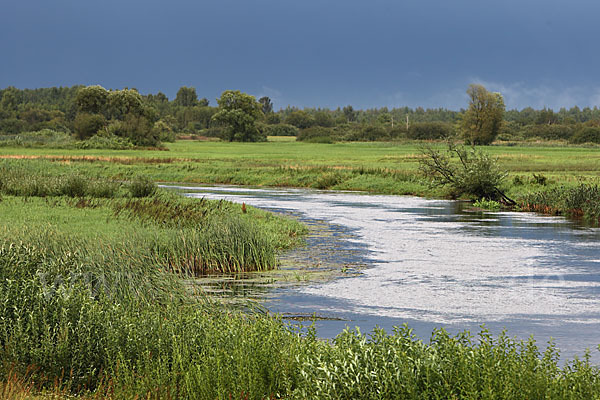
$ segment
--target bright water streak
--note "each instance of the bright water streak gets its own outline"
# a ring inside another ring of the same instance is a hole
[[[477,326],[483,323],[497,330],[508,326],[509,333],[524,336],[532,334],[544,341],[553,335],[566,354],[581,353],[585,347],[596,347],[600,339],[600,280],[600,230],[578,226],[562,218],[540,216],[528,213],[488,212],[464,212],[459,203],[410,197],[369,195],[350,193],[220,187],[188,188],[191,196],[231,200],[269,209],[289,210],[348,229],[354,234],[352,240],[366,248],[365,257],[369,266],[362,274],[298,288],[287,303],[282,293],[282,304],[299,307],[302,302],[306,311],[326,313],[357,321],[368,329],[375,325],[389,326],[407,321],[412,326],[422,324],[423,330],[441,326],[457,330],[468,328],[477,330]]]

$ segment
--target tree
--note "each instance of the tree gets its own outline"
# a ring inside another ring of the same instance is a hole
[[[264,96],[259,99],[259,102],[262,106],[262,113],[266,115],[273,112],[273,106],[272,102],[270,98],[266,96]]]
[[[104,128],[106,124],[106,120],[101,114],[79,113],[76,117],[73,123],[74,130],[76,134],[79,139],[84,140],[89,138],[97,133],[100,129]]]
[[[314,126],[315,122],[313,117],[305,111],[301,110],[296,110],[289,113],[285,120],[285,124],[293,125],[300,129],[305,129]]]
[[[255,124],[257,120],[263,116],[261,104],[256,101],[255,97],[239,91],[226,90],[222,93],[221,97],[217,99],[218,107],[218,112],[211,118],[216,122],[225,126],[224,139],[231,141],[263,141],[267,139],[258,129]]]
[[[122,120],[129,114],[138,115],[138,116],[142,114],[144,110],[142,98],[140,94],[135,89],[123,89],[123,90],[110,91],[108,98],[108,106],[110,115],[116,119]]]
[[[108,101],[109,93],[106,89],[98,85],[97,85],[80,88],[77,92],[76,98],[75,100],[79,111],[84,113],[97,114],[104,113]]]
[[[347,122],[351,122],[355,121],[356,117],[356,113],[351,105],[349,105],[343,108],[344,117],[345,115]]]
[[[472,144],[486,145],[491,143],[496,137],[501,129],[505,107],[503,98],[500,93],[493,93],[486,90],[482,85],[476,84],[471,84],[467,90],[470,100],[468,110],[464,113],[461,123],[461,128],[466,142]]]
[[[178,91],[175,98],[174,103],[180,106],[189,107],[197,105],[198,101],[198,98],[195,87],[190,87],[182,86]]]

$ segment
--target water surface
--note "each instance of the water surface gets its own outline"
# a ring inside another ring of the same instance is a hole
[[[595,362],[599,362],[597,347],[600,341],[600,229],[582,226],[563,218],[542,216],[529,213],[472,211],[463,203],[402,196],[371,195],[343,192],[329,192],[294,189],[261,189],[226,187],[178,187],[189,196],[231,200],[279,212],[289,213],[313,224],[320,223],[328,227],[330,235],[308,239],[309,252],[299,249],[283,256],[284,260],[301,258],[308,254],[352,272],[327,281],[270,289],[261,301],[271,310],[294,315],[316,314],[333,320],[317,321],[318,333],[324,337],[333,337],[347,325],[369,331],[376,325],[388,329],[407,322],[422,338],[427,339],[434,328],[443,327],[452,332],[468,329],[476,333],[482,323],[496,334],[505,327],[511,335],[524,339],[532,334],[542,343],[553,337],[564,355],[570,358],[590,347]]]

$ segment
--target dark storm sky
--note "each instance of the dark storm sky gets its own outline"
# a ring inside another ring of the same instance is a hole
[[[600,2],[589,0],[395,0],[303,0],[227,0],[213,1],[101,0],[0,0],[0,87],[13,86],[21,88],[99,84],[107,88],[135,87],[143,93],[162,91],[172,98],[181,85],[195,86],[199,95],[213,100],[225,89],[238,89],[258,96],[269,95],[277,108],[289,105],[333,108],[350,104],[358,108],[405,106],[444,107],[455,109],[466,106],[465,90],[470,82],[483,83],[488,89],[502,92],[508,108],[539,107],[600,106]]]

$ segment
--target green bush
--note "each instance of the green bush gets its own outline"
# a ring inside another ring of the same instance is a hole
[[[100,130],[106,126],[106,121],[104,117],[100,114],[78,113],[73,123],[74,130],[76,134],[79,139],[84,140],[89,138],[94,135]]]
[[[298,141],[307,141],[316,138],[320,138],[319,140],[323,140],[321,138],[329,138],[331,141],[333,130],[330,128],[316,126],[309,128],[300,130],[298,133],[297,138]]]
[[[137,198],[149,197],[155,193],[157,189],[157,185],[152,180],[147,177],[143,176],[139,176],[130,182],[129,187],[129,191],[132,197]]]
[[[431,147],[423,147],[422,152],[423,157],[419,161],[420,169],[433,185],[449,187],[451,196],[456,197],[465,195],[469,196],[474,200],[485,198],[491,200],[507,202],[513,204],[515,203],[505,196],[500,188],[508,173],[501,170],[497,161],[487,154],[473,147],[469,148],[449,144],[447,151],[441,152]],[[452,161],[451,157],[456,158],[457,162]]]
[[[443,139],[448,138],[454,135],[454,129],[452,125],[448,123],[440,122],[420,122],[418,123],[414,123],[410,125],[407,135],[407,137],[411,139],[422,140],[428,140]]]
[[[527,139],[536,138],[547,140],[569,140],[573,134],[574,130],[573,125],[553,124],[545,124],[543,125],[529,125],[523,128],[522,132],[522,136]]]
[[[578,129],[571,138],[570,142],[578,144],[587,143],[593,143],[600,144],[600,127],[585,126]]]
[[[299,133],[299,129],[292,125],[284,124],[277,124],[273,125],[268,125],[264,126],[264,133],[268,136],[295,136]]]
[[[360,126],[351,130],[345,135],[343,137],[344,140],[351,141],[370,141],[385,140],[390,139],[390,135],[386,129],[380,126],[366,125],[368,126]]]

